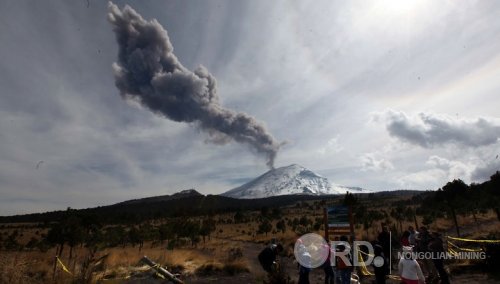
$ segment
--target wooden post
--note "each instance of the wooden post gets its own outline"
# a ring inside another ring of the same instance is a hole
[[[168,280],[174,283],[179,284],[183,284],[184,282],[179,279],[174,275],[170,273],[170,272],[158,265],[147,257],[148,256],[145,256],[140,260],[145,263],[154,269]]]
[[[457,237],[460,237],[460,230],[457,218],[457,215],[456,215],[454,207],[449,206],[451,207],[452,216],[455,224],[457,235]]]
[[[53,280],[55,280],[56,276],[57,260],[57,254],[54,258],[53,273]]]
[[[325,232],[325,239],[328,240],[329,240],[329,230],[328,221],[327,212],[327,208],[326,206],[323,210],[324,219],[324,223],[325,227],[324,226]]]
[[[354,220],[352,212],[352,206],[349,206],[349,221],[350,225],[351,239],[350,241],[353,242],[355,238],[354,227]]]

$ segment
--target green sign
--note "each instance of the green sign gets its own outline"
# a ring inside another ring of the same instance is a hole
[[[337,206],[333,207],[328,207],[327,210],[327,214],[328,226],[331,227],[350,227],[349,208],[350,207],[344,206]]]

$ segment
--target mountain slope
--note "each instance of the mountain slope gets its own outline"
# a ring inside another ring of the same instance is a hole
[[[325,195],[326,194],[338,194],[349,190],[345,187],[333,186],[329,183],[328,179],[317,174],[297,164],[294,164],[289,166],[273,169],[267,172],[253,180],[243,185],[220,194],[224,196],[243,199],[263,198],[273,196],[296,194]]]
[[[186,189],[188,190],[183,190],[179,192],[175,193],[171,195],[166,195],[156,196],[130,200],[118,203],[119,204],[126,205],[140,203],[145,203],[158,202],[172,200],[185,198],[194,197],[202,197],[203,195],[194,189]]]

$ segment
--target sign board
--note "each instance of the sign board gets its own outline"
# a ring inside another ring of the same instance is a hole
[[[332,206],[324,209],[325,229],[325,238],[334,238],[334,236],[339,237],[343,235],[349,236],[353,236],[354,232],[353,227],[351,209],[347,206]]]
[[[329,228],[334,227],[350,227],[349,207],[345,206],[338,206],[334,207],[328,207],[327,210],[328,222],[328,226]]]

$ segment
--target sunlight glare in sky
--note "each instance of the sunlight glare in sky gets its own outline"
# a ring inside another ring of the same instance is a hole
[[[420,9],[428,3],[428,1],[422,0],[380,0],[373,4],[373,5],[377,7],[380,11],[387,14],[387,16],[418,13]]]

